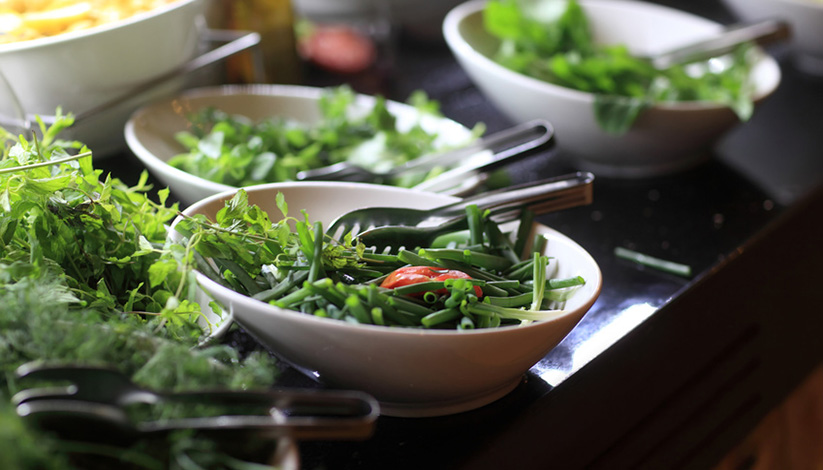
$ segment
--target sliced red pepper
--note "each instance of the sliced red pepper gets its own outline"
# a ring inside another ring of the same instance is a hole
[[[461,271],[435,268],[426,266],[408,266],[396,270],[389,274],[385,280],[381,283],[381,287],[392,289],[403,286],[432,281],[444,281],[448,279],[472,279],[469,275]],[[477,296],[482,298],[482,289],[478,286],[473,286]],[[441,295],[447,293],[447,289],[444,288],[433,291]],[[419,293],[421,296],[424,292]]]

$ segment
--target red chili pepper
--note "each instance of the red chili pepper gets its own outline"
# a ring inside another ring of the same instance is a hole
[[[472,279],[469,275],[461,271],[457,270],[440,269],[426,266],[408,266],[396,270],[389,274],[385,280],[381,283],[381,287],[392,289],[403,286],[432,281],[444,281],[448,279]],[[482,298],[482,289],[478,286],[473,286],[477,296]],[[448,290],[444,288],[433,291],[438,294],[446,294]],[[417,295],[422,295],[422,292]]]

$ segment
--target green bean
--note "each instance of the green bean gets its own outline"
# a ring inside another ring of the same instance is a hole
[[[502,256],[509,260],[510,264],[518,263],[521,259],[521,252],[516,252],[514,248],[508,239],[500,230],[498,225],[494,223],[485,223],[485,229],[491,245],[501,251]]]
[[[309,272],[307,271],[292,271],[287,274],[286,278],[273,288],[262,291],[252,296],[254,298],[266,302],[272,299],[275,299],[287,294],[290,290],[303,283],[308,278]]]
[[[371,317],[372,321],[375,325],[379,325],[383,326],[386,325],[383,315],[382,309],[378,307],[373,307],[371,310]]]
[[[388,300],[389,305],[393,306],[394,308],[421,316],[431,313],[431,310],[427,307],[403,298],[395,296],[391,296]]]
[[[412,284],[398,287],[391,289],[398,295],[406,295],[423,292],[430,291],[438,290],[444,288],[445,284],[443,281],[430,281],[426,282],[421,282],[416,284]]]
[[[324,233],[322,225],[319,221],[314,224],[314,249],[312,255],[308,279],[309,282],[313,282],[319,279],[320,277],[325,276],[325,271],[323,265],[323,241]]]
[[[230,271],[234,277],[250,295],[256,294],[262,290],[260,287],[242,267],[235,262],[231,260],[221,258],[213,260],[221,267]]]
[[[440,263],[423,257],[418,255],[411,251],[403,249],[399,251],[398,258],[403,262],[413,266],[426,266],[442,268],[445,267]]]
[[[533,299],[533,294],[530,292],[514,295],[516,296],[498,297],[485,297],[485,301],[489,302],[490,304],[505,307],[521,307],[530,304]]]
[[[481,212],[476,204],[470,204],[465,209],[469,229],[470,243],[474,245],[482,244],[483,240],[483,222]]]
[[[474,321],[470,318],[466,316],[464,316],[460,321],[458,325],[458,329],[464,330],[468,330],[475,329],[475,325]]]
[[[525,253],[529,235],[532,229],[535,215],[535,213],[528,209],[524,209],[521,213],[520,222],[515,240],[514,251],[518,254],[520,259],[526,258],[526,251]]]
[[[445,309],[434,312],[427,315],[421,319],[421,324],[425,327],[430,328],[434,326],[454,320],[461,317],[462,313],[457,309],[451,308],[449,309]]]
[[[371,317],[363,305],[358,296],[353,295],[346,298],[345,303],[351,313],[357,321],[364,324],[368,324],[372,323]]]
[[[479,252],[475,252],[465,249],[447,249],[422,249],[418,252],[421,257],[431,259],[439,262],[443,260],[450,260],[463,262],[469,265],[493,271],[502,271],[508,268],[512,265],[511,261],[506,258]]]

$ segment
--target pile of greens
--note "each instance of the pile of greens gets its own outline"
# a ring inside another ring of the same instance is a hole
[[[658,102],[709,101],[729,106],[743,122],[748,120],[753,112],[752,90],[748,80],[753,60],[751,45],[743,45],[730,55],[731,64],[719,71],[696,64],[674,66],[663,71],[656,70],[648,60],[632,56],[624,45],[601,45],[595,43],[584,11],[576,0],[490,0],[484,10],[484,26],[489,33],[502,40],[494,59],[500,64],[517,72],[558,85],[596,94],[594,111],[599,124],[604,131],[617,135],[627,132],[643,110]]]
[[[475,206],[469,206],[466,211],[468,230],[443,235],[429,247],[420,247],[414,251],[402,249],[396,254],[375,253],[375,249],[355,242],[349,234],[338,240],[325,233],[320,222],[311,223],[304,211],[302,219],[290,218],[282,193],[278,193],[276,204],[285,217],[275,223],[258,206],[250,206],[246,192],[242,189],[217,213],[213,224],[201,213],[183,220],[174,227],[184,237],[180,242],[197,254],[198,269],[212,279],[233,290],[279,307],[354,323],[382,325],[394,327],[462,329],[486,328],[552,318],[560,314],[563,304],[585,281],[580,276],[564,279],[547,279],[547,265],[553,261],[541,254],[546,238],[538,237],[533,253],[525,252],[534,214],[526,211],[517,233],[504,234],[493,220]],[[384,283],[392,274],[420,267],[431,268],[432,279],[408,285],[388,285]],[[434,279],[439,274],[454,274],[454,270],[465,278]]]
[[[188,151],[169,160],[169,165],[208,180],[238,187],[273,182],[294,181],[298,172],[323,167],[344,161],[348,161],[376,171],[389,169],[425,154],[446,149],[438,139],[438,134],[426,130],[418,122],[406,130],[398,130],[396,117],[389,112],[385,98],[377,96],[371,109],[362,116],[353,116],[351,111],[357,97],[348,85],[325,90],[318,102],[321,119],[310,125],[285,117],[274,117],[256,123],[243,116],[230,114],[215,108],[205,108],[189,115],[191,130],[178,133],[175,137]],[[430,101],[423,92],[418,91],[410,96],[409,103],[424,115],[440,115],[438,102]],[[386,183],[398,186],[409,187],[436,176],[446,169],[441,167],[423,173],[394,178]],[[483,132],[483,126],[478,124],[473,131],[474,137]]]
[[[159,203],[148,198],[147,174],[132,188],[92,167],[91,153],[79,143],[60,140],[57,135],[74,121],[58,112],[56,124],[47,128],[42,122],[31,140],[0,130],[3,147],[0,171],[0,370],[0,468],[93,469],[98,458],[107,457],[116,468],[175,469],[248,469],[247,464],[222,452],[208,439],[186,433],[173,434],[165,446],[139,442],[129,449],[62,441],[22,425],[8,399],[27,384],[19,383],[14,373],[19,365],[32,361],[114,367],[144,386],[167,391],[222,386],[245,389],[270,386],[279,372],[273,359],[267,354],[254,352],[243,357],[229,345],[202,344],[203,331],[197,322],[201,307],[191,301],[194,285],[187,254],[178,247],[166,243],[166,223],[177,214],[176,206],[166,206],[167,190],[159,191]],[[149,414],[163,415],[173,412],[160,406]]]

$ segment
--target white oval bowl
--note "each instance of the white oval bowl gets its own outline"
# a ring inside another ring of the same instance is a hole
[[[593,114],[594,95],[553,84],[512,71],[498,64],[492,58],[499,41],[484,30],[482,19],[485,0],[475,0],[460,5],[449,12],[443,24],[443,31],[448,45],[459,63],[484,95],[502,112],[514,122],[523,122],[537,118],[549,119],[555,128],[558,146],[577,159],[583,167],[601,175],[639,177],[668,173],[693,165],[703,157],[702,151],[726,131],[740,121],[729,107],[703,102],[687,102],[659,104],[643,112],[627,134],[615,137],[601,130]],[[625,44],[633,53],[652,54],[708,37],[723,27],[719,24],[694,15],[658,5],[630,0],[580,0],[598,42],[609,44]],[[781,77],[779,67],[772,57],[762,54],[752,73],[757,104],[777,88]]]
[[[187,115],[205,107],[214,107],[231,114],[243,115],[254,121],[260,121],[277,116],[289,118],[307,124],[311,124],[323,118],[317,103],[326,90],[322,88],[288,85],[229,85],[218,87],[209,87],[189,90],[175,97],[155,102],[136,111],[126,124],[125,129],[126,142],[131,150],[143,164],[185,204],[189,204],[209,196],[235,188],[228,185],[211,181],[170,166],[167,161],[186,150],[175,139],[176,134],[190,127]],[[389,101],[386,108],[398,118],[398,128],[407,128],[418,122],[429,132],[439,132],[437,145],[456,145],[471,138],[471,131],[455,121],[422,114],[413,107],[405,104]],[[353,112],[366,112],[372,108],[375,97],[358,95],[353,106]]]
[[[723,4],[729,8],[735,15],[743,21],[754,21],[771,18],[780,18],[788,21],[792,29],[792,35],[790,43],[794,61],[798,68],[810,74],[817,75],[823,75],[823,2],[811,0],[722,0]]]
[[[27,115],[52,116],[60,105],[64,114],[70,112],[77,114],[90,110],[125,95],[138,86],[175,69],[196,55],[203,24],[204,0],[180,0],[172,4],[119,21],[84,30],[31,40],[0,45],[0,60],[2,71]],[[183,80],[175,80],[78,123],[67,131],[66,136],[85,142],[98,156],[108,155],[125,147],[121,130],[129,116],[141,103],[180,90]],[[1,102],[0,113],[16,117]]]
[[[360,390],[371,394],[381,402],[381,414],[396,416],[434,416],[455,413],[480,407],[502,397],[519,384],[525,372],[542,358],[568,334],[595,302],[601,289],[602,275],[596,262],[582,247],[564,235],[541,224],[535,230],[548,239],[546,254],[556,258],[556,277],[583,276],[587,283],[566,303],[567,313],[557,318],[528,325],[469,331],[423,330],[352,324],[278,308],[223,287],[202,275],[197,276],[201,287],[222,305],[254,337],[284,359],[333,387]],[[374,205],[427,208],[454,201],[454,197],[400,188],[344,183],[274,183],[247,188],[250,204],[256,204],[273,216],[280,213],[275,204],[275,194],[282,191],[292,213],[305,209],[312,220],[318,220],[327,225],[340,214],[352,209]],[[211,218],[236,191],[229,191],[199,201],[185,210],[184,215],[203,214]]]

